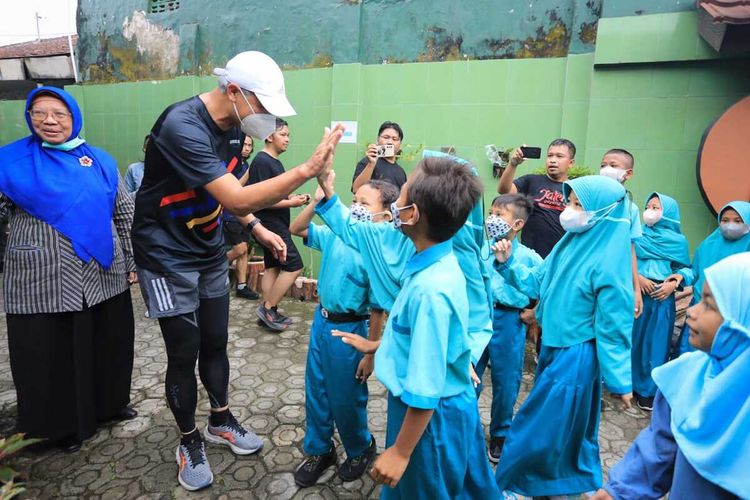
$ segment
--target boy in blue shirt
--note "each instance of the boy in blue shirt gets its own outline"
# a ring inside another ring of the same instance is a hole
[[[523,365],[525,341],[525,333],[521,317],[521,310],[528,307],[532,299],[505,281],[498,271],[490,269],[494,307],[493,314],[493,336],[476,366],[476,374],[480,381],[487,366],[491,365],[492,397],[490,429],[490,441],[488,449],[488,459],[495,464],[499,461],[506,435],[512,419],[515,402],[520,388]],[[525,195],[515,194],[499,195],[494,199],[485,223],[491,244],[501,239],[511,241],[515,258],[529,268],[534,268],[542,263],[542,258],[534,251],[520,243],[516,237],[533,210],[532,202]],[[493,259],[486,262],[491,269]],[[481,390],[481,384],[477,389],[477,395]]]
[[[295,483],[301,487],[313,486],[327,468],[337,463],[337,452],[331,440],[335,423],[348,457],[337,471],[343,481],[356,481],[367,469],[376,455],[376,444],[367,427],[367,408],[368,392],[366,381],[373,370],[373,354],[364,355],[330,335],[333,328],[346,330],[364,338],[368,337],[367,309],[371,301],[368,277],[359,254],[347,246],[326,227],[310,223],[314,214],[314,205],[308,205],[289,226],[292,234],[303,237],[307,246],[322,252],[318,291],[320,300],[312,325],[306,368],[306,431],[304,443],[305,458],[294,472]],[[356,193],[352,211],[365,219],[382,219],[385,208],[399,196],[396,187],[381,181],[374,181],[361,187]],[[371,340],[379,340],[384,320],[382,312],[373,311],[369,334]],[[323,190],[319,187],[314,197],[317,203],[323,198]],[[328,181],[333,183],[333,174]]]
[[[393,222],[412,242],[417,252],[406,261],[400,290],[393,304],[383,337],[375,356],[376,375],[388,390],[387,448],[376,461],[371,473],[376,482],[384,483],[380,498],[499,498],[488,461],[484,457],[484,444],[475,391],[469,374],[471,355],[468,332],[469,310],[464,274],[454,253],[451,238],[463,225],[481,195],[481,184],[468,167],[452,159],[428,157],[421,161],[403,187],[399,198],[392,206]],[[344,334],[344,339],[352,341],[354,336]]]

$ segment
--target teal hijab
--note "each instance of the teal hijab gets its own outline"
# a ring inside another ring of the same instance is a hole
[[[634,243],[637,257],[641,259],[665,260],[677,263],[681,267],[689,267],[690,261],[688,241],[681,232],[679,206],[676,200],[666,195],[654,191],[648,196],[645,206],[654,197],[658,198],[662,206],[662,217],[654,226],[643,225],[641,238],[635,240]]]
[[[700,300],[704,278],[706,268],[729,256],[742,252],[750,251],[750,233],[734,241],[728,240],[723,236],[718,226],[699,246],[696,251],[692,268],[695,276],[693,287],[694,302],[696,303]],[[723,213],[730,208],[736,211],[741,217],[744,223],[750,224],[750,203],[743,201],[733,201],[724,206],[720,211],[717,220],[720,222]]]
[[[705,277],[725,321],[718,330],[709,353],[699,351],[688,353],[673,361],[653,370],[652,376],[671,408],[671,428],[680,449],[690,463],[702,477],[742,498],[750,498],[750,481],[747,476],[750,471],[750,288],[750,252],[743,252],[726,258],[705,270]]]

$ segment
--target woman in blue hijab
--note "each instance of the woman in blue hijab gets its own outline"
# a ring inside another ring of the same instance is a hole
[[[692,266],[688,281],[693,281],[693,297],[691,301],[691,305],[698,303],[701,298],[702,285],[705,278],[705,270],[712,265],[733,254],[750,251],[750,203],[746,201],[733,201],[724,206],[718,214],[718,226],[699,246],[695,252]],[[685,352],[690,352],[695,350],[689,343],[689,329],[685,323],[673,356],[676,357]]]
[[[129,286],[135,279],[130,233],[134,203],[121,184],[115,161],[105,152],[89,145],[79,135],[83,124],[80,109],[71,94],[54,87],[40,87],[32,91],[27,98],[25,116],[31,135],[0,148],[0,211],[10,218],[10,230],[4,263],[4,296],[11,367],[17,394],[18,410],[17,429],[32,437],[42,437],[68,451],[77,451],[82,441],[95,433],[98,422],[115,418],[133,418],[137,413],[128,406],[133,357],[134,325]]]
[[[690,329],[690,343],[698,351],[687,354],[654,370],[653,377],[658,387],[650,426],[641,432],[620,463],[611,468],[607,485],[593,497],[597,500],[626,499],[659,499],[669,494],[669,500],[750,498],[750,482],[747,477],[750,467],[750,335],[750,252],[743,252],[726,258],[706,269],[700,302],[687,310],[687,319]]]
[[[651,371],[668,360],[675,319],[675,290],[685,284],[685,277],[691,277],[688,241],[681,232],[679,206],[673,198],[656,192],[649,195],[643,215],[644,224],[642,237],[634,241],[641,292],[643,296],[643,313],[634,321],[632,337],[632,369],[634,397],[638,406],[643,410],[651,411],[656,388],[651,377]]]
[[[628,407],[631,399],[630,340],[634,305],[631,260],[629,204],[624,188],[615,180],[601,176],[588,176],[566,182],[563,186],[567,207],[559,216],[566,233],[539,267],[529,269],[514,261],[509,243],[501,240],[493,248],[498,263],[497,269],[510,284],[530,297],[539,297],[538,315],[544,332],[533,389],[513,420],[496,473],[498,485],[510,498],[515,493],[531,496],[573,495],[595,490],[601,486],[602,478],[598,444],[598,431],[601,406],[601,380],[610,392],[621,397]]]

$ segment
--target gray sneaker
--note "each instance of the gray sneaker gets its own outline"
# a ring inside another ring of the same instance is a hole
[[[180,444],[176,451],[176,457],[179,469],[178,476],[178,480],[181,486],[189,491],[195,491],[210,486],[213,481],[213,476],[207,458],[205,450],[205,446],[202,440],[197,439],[186,444]]]
[[[206,441],[217,444],[222,444],[230,447],[233,452],[238,455],[247,455],[255,453],[261,450],[263,446],[263,441],[254,433],[243,428],[230,412],[227,422],[219,426],[213,426],[209,424],[206,426],[204,434]]]
[[[256,314],[266,327],[276,331],[283,331],[289,326],[284,323],[275,315],[273,310],[266,308],[263,302],[261,302],[256,309]]]

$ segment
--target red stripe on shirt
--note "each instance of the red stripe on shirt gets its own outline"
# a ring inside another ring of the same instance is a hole
[[[216,228],[218,225],[218,219],[209,225],[202,228],[201,228],[204,233],[208,233],[209,232]]]
[[[192,189],[187,191],[167,196],[165,196],[161,199],[160,206],[161,207],[189,199],[196,198],[196,192]]]
[[[237,157],[233,157],[229,164],[227,166],[227,170],[230,174],[234,170],[238,163]]]

